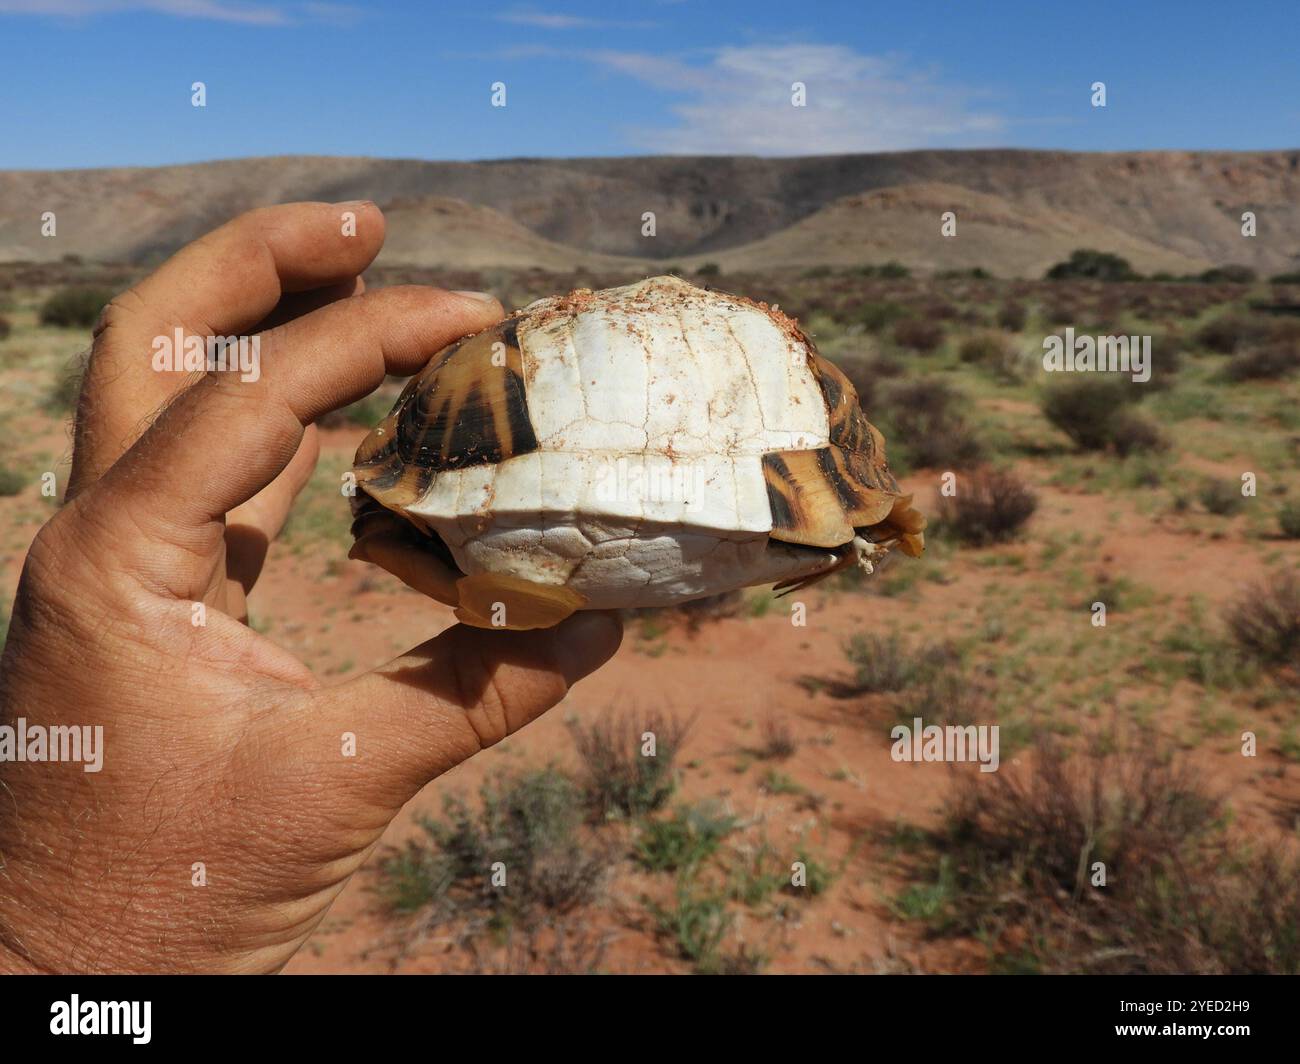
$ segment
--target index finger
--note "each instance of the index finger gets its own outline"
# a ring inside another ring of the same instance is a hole
[[[108,304],[97,326],[77,419],[69,497],[100,477],[146,429],[149,417],[198,378],[182,371],[159,372],[152,365],[157,338],[203,338],[204,348],[211,337],[238,335],[257,326],[277,305],[283,295],[343,284],[357,277],[375,258],[384,240],[384,216],[372,202],[294,203],[249,211],[183,248],[155,272]]]
[[[489,297],[417,287],[398,287],[360,295],[326,307],[266,334],[259,375],[246,382],[236,375],[210,374],[171,403],[127,454],[78,502],[91,527],[104,531],[103,553],[172,595],[194,599],[210,575],[209,547],[222,534],[225,515],[277,477],[296,452],[306,426],[322,413],[348,404],[376,389],[387,374],[412,375],[446,344],[487,327],[502,317],[502,306]]]

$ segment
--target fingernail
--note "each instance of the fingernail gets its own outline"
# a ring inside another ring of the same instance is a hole
[[[496,298],[491,293],[467,290],[453,290],[453,294],[461,296],[484,303],[496,303]]]
[[[568,684],[572,685],[598,668],[614,655],[622,641],[623,625],[615,613],[596,611],[581,611],[570,617],[555,629],[555,652],[558,665]]]
[[[360,200],[346,201],[335,203],[335,207],[343,209],[360,210],[374,205],[372,200],[364,199]]]

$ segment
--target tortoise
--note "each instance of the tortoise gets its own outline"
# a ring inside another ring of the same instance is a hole
[[[851,383],[777,307],[699,287],[675,276],[659,276],[621,287],[542,298],[493,326],[445,347],[406,385],[391,412],[362,442],[356,454],[352,558],[377,563],[416,589],[449,605],[467,625],[513,629],[550,627],[577,610],[668,606],[760,583],[789,594],[856,562],[866,571],[893,546],[916,558],[923,550],[925,521],[889,471],[883,436],[867,421]]]

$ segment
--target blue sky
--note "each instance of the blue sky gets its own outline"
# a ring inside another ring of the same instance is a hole
[[[245,156],[301,153],[451,159],[533,156],[733,153],[781,155],[939,147],[1038,147],[1082,150],[1291,148],[1300,146],[1300,14],[1294,3],[1148,2],[827,2],[780,0],[644,0],[637,2],[349,3],[260,0],[0,0],[0,168],[54,168],[159,164]],[[1107,108],[1090,106],[1090,85],[1107,85]],[[507,107],[490,106],[491,83],[505,82]],[[191,107],[190,85],[207,85],[207,108]],[[790,85],[807,85],[807,107],[791,107]]]

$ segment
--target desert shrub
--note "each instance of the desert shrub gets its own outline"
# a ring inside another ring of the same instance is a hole
[[[943,531],[950,532],[961,542],[976,546],[1002,542],[1013,539],[1036,510],[1037,498],[1033,491],[1011,472],[986,468],[958,477],[955,495],[939,497],[938,522]]]
[[[895,719],[909,723],[919,717],[928,724],[951,725],[965,725],[995,719],[994,685],[990,677],[972,669],[952,644],[937,644],[927,649],[925,663],[914,681],[897,696],[894,707]]]
[[[897,261],[891,260],[883,264],[875,265],[864,265],[856,267],[851,271],[856,275],[862,277],[888,279],[904,279],[911,276],[910,269]]]
[[[1242,343],[1267,337],[1271,331],[1270,323],[1253,318],[1243,313],[1234,311],[1214,317],[1199,328],[1193,338],[1203,348],[1217,354],[1233,354]]]
[[[89,328],[94,325],[104,307],[113,297],[113,293],[103,289],[85,286],[69,286],[52,293],[43,304],[39,313],[40,322],[44,325],[68,328]]]
[[[907,314],[906,308],[899,303],[888,301],[874,301],[863,304],[851,317],[851,321],[862,326],[865,331],[878,334],[884,331]]]
[[[1151,375],[1149,380],[1142,385],[1146,388],[1157,390],[1173,386],[1173,378],[1183,367],[1183,351],[1188,341],[1177,328],[1171,326],[1159,331],[1152,332],[1150,341],[1151,357],[1149,366]]]
[[[948,300],[934,299],[921,304],[917,309],[917,316],[920,320],[949,322],[963,319],[964,315],[960,307]]]
[[[983,456],[983,448],[978,437],[960,412],[965,397],[937,377],[894,382],[887,390],[880,411],[880,420],[885,426],[891,465],[931,468],[967,467],[978,462]]]
[[[906,375],[907,367],[904,361],[896,357],[886,354],[877,354],[870,359],[868,363],[872,371],[877,378],[886,379],[898,378]]]
[[[1295,973],[1300,966],[1300,879],[1295,861],[1276,849],[1238,850],[1225,835],[1223,807],[1187,766],[1144,744],[1131,753],[1102,738],[1069,755],[1059,744],[1044,740],[1024,770],[962,776],[947,799],[941,829],[928,835],[910,870],[920,882],[899,895],[893,908],[902,916],[927,920],[935,934],[977,937],[988,945],[996,970],[1144,974],[1177,973]],[[1098,863],[1105,869],[1105,886],[1093,885]]]
[[[1011,332],[1019,332],[1023,330],[1027,321],[1027,313],[1025,308],[1021,303],[1009,302],[1001,306],[997,315],[997,322],[999,326]]]
[[[958,349],[959,358],[962,362],[980,365],[1000,367],[1006,363],[1009,344],[1004,334],[989,332],[981,332],[969,336],[962,341]]]
[[[1290,539],[1300,539],[1300,503],[1288,502],[1282,506],[1278,513],[1277,518],[1280,531],[1283,536]]]
[[[486,975],[591,975],[603,973],[606,953],[617,936],[611,931],[590,927],[565,915],[547,916],[527,926],[509,926],[503,930],[494,928],[491,936],[465,937],[463,960],[447,953],[447,974]]]
[[[778,717],[770,717],[764,720],[760,730],[761,743],[751,752],[762,760],[786,760],[798,750],[798,744],[786,720]]]
[[[1244,498],[1241,493],[1240,485],[1232,481],[1219,478],[1213,478],[1205,480],[1196,495],[1204,508],[1210,513],[1222,516],[1232,515],[1240,510],[1244,504]]]
[[[706,277],[719,276],[722,272],[720,265],[714,262],[705,262],[696,268],[695,272],[697,276]]]
[[[898,345],[924,353],[931,353],[942,343],[944,336],[943,327],[936,321],[924,318],[904,318],[895,325],[893,331],[893,339]]]
[[[468,883],[472,890],[485,892],[493,908],[498,894],[515,895],[505,903],[515,911],[538,907],[553,911],[568,911],[593,897],[602,856],[583,847],[579,834],[583,811],[580,791],[569,778],[551,767],[488,781],[481,790],[482,809],[477,821],[465,806],[452,798],[449,825],[434,824],[431,834],[454,860],[457,880]],[[495,861],[504,862],[512,877],[512,890],[504,893],[491,888],[487,872]]]
[[[1270,277],[1270,282],[1276,284],[1300,284],[1300,270],[1293,272],[1287,272],[1274,275]]]
[[[1168,441],[1152,421],[1131,410],[1122,410],[1117,413],[1111,428],[1110,445],[1121,458],[1136,454],[1163,450],[1167,448]]]
[[[957,280],[962,279],[985,280],[992,279],[993,275],[983,267],[977,266],[972,268],[962,269],[951,269],[938,272],[935,276],[937,280]]]
[[[733,916],[727,910],[726,894],[699,887],[688,877],[681,877],[677,883],[674,898],[669,907],[650,900],[645,901],[647,910],[654,920],[657,932],[674,945],[681,957],[691,962],[695,971],[700,974],[722,974],[728,970],[730,963],[722,950],[723,941],[733,922]]]
[[[1230,380],[1238,382],[1248,380],[1280,378],[1295,370],[1300,364],[1300,348],[1286,341],[1273,341],[1246,346],[1235,353],[1224,368],[1224,375]]]
[[[1064,380],[1050,386],[1044,391],[1040,406],[1047,420],[1063,432],[1079,447],[1085,450],[1101,450],[1111,444],[1120,412],[1126,404],[1136,398],[1135,389],[1124,382],[1107,377],[1079,376]]]
[[[27,478],[18,471],[0,467],[0,497],[11,497],[19,494],[29,483]]]
[[[1050,268],[1045,275],[1048,280],[1094,279],[1105,281],[1123,281],[1137,279],[1136,275],[1128,261],[1117,255],[1089,249],[1080,249],[1073,252],[1069,259]]]
[[[1044,308],[1044,315],[1049,323],[1056,325],[1067,325],[1075,323],[1079,316],[1079,307],[1073,303],[1065,300],[1058,300],[1050,303]]]
[[[802,865],[805,875],[804,883],[796,885],[793,879],[786,880],[781,888],[784,893],[798,897],[806,894],[815,897],[825,893],[834,882],[835,872],[830,867],[801,848],[795,855],[795,861]]]
[[[923,656],[912,651],[896,631],[886,635],[859,633],[851,636],[845,645],[844,652],[854,670],[851,682],[837,688],[837,694],[846,697],[857,694],[891,692],[903,689],[919,675],[923,667]]]
[[[1218,284],[1226,283],[1233,284],[1251,284],[1257,280],[1257,273],[1249,267],[1237,264],[1228,264],[1223,266],[1211,268],[1197,276],[1197,280],[1203,283]]]
[[[585,727],[579,722],[570,722],[569,730],[582,762],[580,781],[586,807],[599,819],[640,816],[660,808],[675,789],[673,766],[692,722],[656,713],[643,716],[631,712],[620,716],[606,716]],[[655,735],[655,757],[642,756],[642,735],[647,732]]]
[[[720,811],[714,803],[705,802],[697,805],[678,807],[670,819],[652,821],[644,825],[633,848],[633,857],[648,871],[676,871],[697,866],[715,853],[722,842],[738,825],[736,818]]]
[[[1226,618],[1228,629],[1238,647],[1251,658],[1267,666],[1300,666],[1300,579],[1288,572],[1266,579],[1247,591],[1229,608]]]
[[[12,329],[10,321],[7,317],[0,315],[0,341],[6,340],[10,336]]]
[[[551,768],[492,778],[481,787],[481,810],[476,814],[460,797],[445,797],[443,820],[426,817],[419,821],[426,839],[411,841],[379,862],[379,893],[392,909],[409,912],[431,904],[434,923],[451,917],[490,914],[495,923],[530,925],[545,913],[565,913],[593,899],[612,857],[582,838],[583,805],[580,791],[568,777]],[[508,868],[510,890],[499,890],[491,885],[491,866],[499,860]]]

